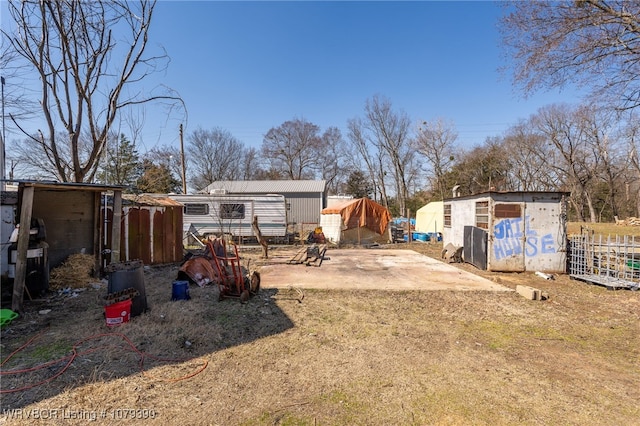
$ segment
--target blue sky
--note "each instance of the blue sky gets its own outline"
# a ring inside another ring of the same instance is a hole
[[[160,82],[177,91],[185,101],[188,113],[185,130],[187,135],[198,127],[226,129],[247,146],[259,147],[267,130],[293,118],[303,118],[324,128],[337,126],[346,138],[347,119],[364,116],[365,101],[377,95],[388,97],[396,111],[405,111],[415,123],[440,118],[453,122],[458,132],[460,145],[467,147],[482,143],[487,137],[499,135],[521,118],[526,118],[542,106],[556,102],[578,102],[574,95],[567,93],[541,93],[525,101],[512,86],[509,78],[500,74],[497,69],[504,64],[497,26],[502,9],[498,3],[481,1],[469,2],[282,2],[158,1],[152,23],[150,47],[161,45],[172,60],[167,71],[144,84],[151,85]],[[178,114],[167,120],[160,108],[147,108],[141,151],[159,145],[179,145],[178,126],[183,117]]]

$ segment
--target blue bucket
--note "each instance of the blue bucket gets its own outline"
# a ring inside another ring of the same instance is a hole
[[[189,281],[174,281],[172,285],[172,296],[171,301],[181,300],[190,300],[189,289]]]

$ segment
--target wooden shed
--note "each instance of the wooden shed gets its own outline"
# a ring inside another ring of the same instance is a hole
[[[463,258],[465,262],[473,264],[479,268],[491,271],[510,272],[537,271],[551,273],[566,273],[567,247],[566,220],[566,206],[569,193],[563,192],[486,192],[473,195],[446,199],[443,206],[444,214],[443,243],[445,247],[450,243],[457,247],[463,247]]]
[[[179,262],[183,259],[183,205],[177,201],[165,196],[156,194],[143,194],[139,195],[123,194],[121,236],[122,244],[119,261],[141,260],[145,264],[159,264]]]
[[[122,191],[121,187],[91,184],[32,181],[19,181],[16,211],[17,223],[31,225],[20,227],[18,232],[15,264],[15,274],[13,286],[12,309],[21,313],[22,308],[28,258],[32,256],[31,237],[33,222],[39,224],[42,243],[40,249],[46,246],[46,252],[48,268],[59,266],[69,255],[79,253],[92,254],[95,259],[94,271],[99,272],[103,262],[104,234],[110,235],[111,245],[110,251],[118,258],[120,257],[120,236]],[[115,214],[113,222],[107,224],[102,219],[101,210],[102,194],[112,193]]]

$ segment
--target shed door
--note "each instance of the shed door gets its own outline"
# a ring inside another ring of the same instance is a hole
[[[527,231],[525,217],[525,203],[497,203],[493,205],[492,222],[489,239],[489,270],[494,271],[517,272],[521,272],[525,271],[525,243]]]
[[[482,270],[487,270],[487,233],[484,229],[472,226],[464,226],[464,233],[463,258],[465,262],[470,263]]]

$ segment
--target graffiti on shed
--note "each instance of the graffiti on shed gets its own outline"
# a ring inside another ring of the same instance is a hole
[[[555,273],[566,271],[566,200],[569,193],[528,191],[504,192],[489,191],[484,193],[456,197],[444,200],[444,217],[443,244],[450,243],[457,247],[463,247],[463,260],[491,271],[511,272],[538,271]]]
[[[523,254],[527,257],[535,257],[541,254],[551,254],[557,252],[557,245],[551,233],[547,233],[540,235],[538,230],[530,225],[530,216],[526,215],[524,219],[520,218],[506,218],[501,220],[494,225],[494,241],[493,248],[495,258],[499,260],[512,256]]]

